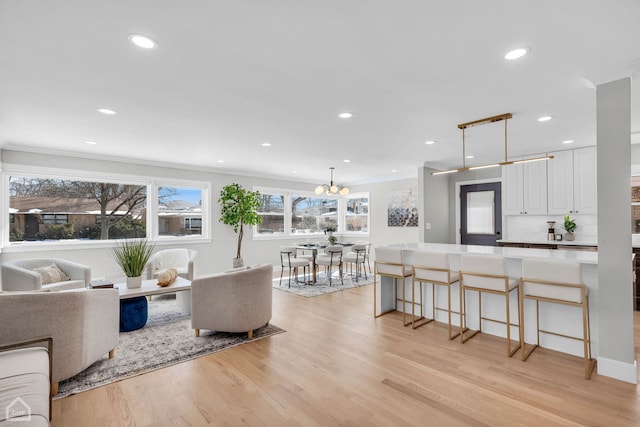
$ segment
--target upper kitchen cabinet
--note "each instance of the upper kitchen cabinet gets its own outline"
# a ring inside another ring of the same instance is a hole
[[[506,215],[547,215],[547,161],[536,161],[534,162],[503,166],[503,192],[505,201],[504,208]]]
[[[555,159],[548,161],[548,213],[561,215],[572,214],[597,214],[597,157],[596,146],[578,149],[552,153]]]

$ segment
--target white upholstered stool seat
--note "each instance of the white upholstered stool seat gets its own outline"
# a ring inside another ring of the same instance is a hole
[[[595,363],[591,356],[590,326],[588,290],[582,279],[582,272],[580,264],[573,261],[527,258],[522,260],[522,275],[520,287],[520,313],[522,360],[526,360],[536,347],[540,346],[540,333],[554,335],[575,340],[583,341],[584,353],[584,359],[585,379],[590,379]],[[548,330],[543,330],[539,328],[540,309],[539,302],[560,304],[580,307],[582,311],[583,329],[582,337],[569,336]],[[524,301],[527,299],[536,301],[536,324],[537,342],[526,352],[524,313]]]
[[[303,267],[303,280],[307,282],[307,269],[309,268],[311,261],[306,258],[295,258],[295,250],[293,247],[285,246],[280,247],[281,273],[279,284],[280,287],[281,285],[283,274],[285,269],[288,269],[288,286],[290,289],[291,283],[291,277],[293,273],[297,282],[297,272],[299,267]]]
[[[519,294],[519,281],[512,277],[508,276],[506,261],[503,257],[494,255],[465,254],[461,256],[461,269],[460,274],[461,278],[460,295],[461,300],[460,323],[462,329],[466,331],[466,311],[465,295],[466,291],[478,291],[479,329],[466,337],[464,332],[459,334],[462,344],[482,330],[482,320],[500,323],[506,325],[507,354],[510,358],[520,347],[520,340],[513,348],[511,342],[511,327],[520,325],[511,323],[510,292],[514,290]],[[482,316],[482,293],[489,293],[503,295],[505,300],[506,317],[505,321],[489,318]]]
[[[406,306],[405,285],[404,281],[407,277],[411,277],[413,273],[412,266],[405,264],[403,252],[401,248],[387,247],[377,247],[375,250],[374,273],[374,317],[377,318],[392,311],[396,311],[398,302],[402,303],[403,323],[405,327],[413,322],[406,322]],[[377,276],[393,278],[394,288],[394,308],[377,314]],[[402,288],[401,297],[398,297],[397,289],[399,280],[402,282]]]
[[[414,251],[413,258],[412,305],[413,327],[414,329],[435,320],[437,310],[447,311],[448,315],[448,323],[449,339],[455,338],[460,332],[452,335],[451,316],[451,285],[459,282],[459,272],[451,272],[450,267],[449,256],[445,253],[425,251]],[[424,317],[423,283],[432,283],[432,318],[428,319]],[[448,304],[446,309],[436,306],[436,296],[435,292],[436,286],[447,286]],[[418,304],[420,307],[420,315],[416,319],[414,310],[415,304],[415,285],[417,281],[419,285],[420,302]],[[416,323],[420,320],[425,320],[422,322]]]

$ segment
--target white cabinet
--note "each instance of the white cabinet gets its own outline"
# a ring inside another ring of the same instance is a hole
[[[504,209],[506,215],[547,215],[547,176],[546,161],[537,161],[535,162],[503,166],[503,193],[505,198]]]
[[[597,156],[596,147],[589,147],[580,149],[551,153],[555,157],[548,162],[548,213],[562,215],[575,213],[592,214],[597,213]]]

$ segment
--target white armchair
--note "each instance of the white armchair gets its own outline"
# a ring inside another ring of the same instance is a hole
[[[156,278],[159,273],[168,268],[175,268],[179,276],[192,281],[195,276],[195,259],[197,255],[197,251],[191,249],[181,248],[173,248],[160,251],[153,255],[147,263],[147,279],[151,279]]]
[[[2,286],[2,290],[7,291],[59,290],[74,289],[83,288],[87,287],[91,279],[91,268],[87,266],[63,259],[53,258],[44,258],[42,259],[30,259],[14,260],[3,263],[1,268]],[[57,276],[57,272],[55,268],[50,268],[54,263],[65,276]],[[55,274],[47,274],[47,272],[52,272]]]

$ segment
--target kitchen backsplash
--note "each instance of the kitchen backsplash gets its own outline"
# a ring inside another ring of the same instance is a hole
[[[555,228],[555,233],[564,235],[565,231],[562,227],[564,217],[553,215],[538,216],[530,215],[518,215],[514,216],[503,216],[503,239],[507,240],[538,241],[547,241],[548,227],[547,221],[556,221]],[[575,220],[577,227],[574,233],[576,243],[584,242],[590,244],[597,243],[597,215],[589,215],[571,214],[571,219]]]

